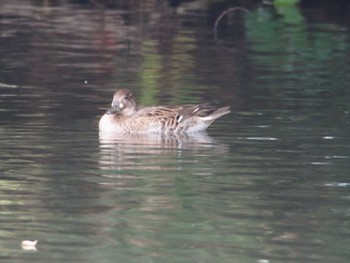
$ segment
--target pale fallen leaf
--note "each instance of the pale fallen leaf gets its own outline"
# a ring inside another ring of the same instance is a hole
[[[37,246],[38,240],[23,240],[21,243],[21,248],[24,250],[33,251],[37,251],[36,244]]]

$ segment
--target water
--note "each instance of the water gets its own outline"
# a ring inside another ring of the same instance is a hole
[[[24,1],[2,1],[0,5],[0,173],[0,259],[5,262],[333,262],[349,262],[349,230],[349,111],[349,29],[345,24],[314,15],[313,11],[289,7],[256,6],[249,14],[237,14],[221,21],[216,42],[211,31],[216,12],[207,12],[207,6],[180,5],[175,13],[166,3],[114,7],[110,9],[68,4],[50,5],[46,2],[34,4]],[[113,92],[120,87],[133,89],[139,103],[146,105],[215,102],[221,105],[231,105],[233,112],[215,122],[206,133],[193,136],[115,136],[98,133],[98,120],[111,101]],[[21,248],[22,240],[39,240],[37,247]]]

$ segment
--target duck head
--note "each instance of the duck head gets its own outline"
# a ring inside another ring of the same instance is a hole
[[[116,91],[114,95],[111,107],[107,112],[107,114],[113,114],[118,113],[126,116],[130,116],[136,112],[136,103],[134,99],[133,95],[131,91],[126,89],[121,89],[117,91]]]

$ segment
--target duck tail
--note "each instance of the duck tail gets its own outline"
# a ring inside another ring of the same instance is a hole
[[[209,115],[201,118],[204,120],[214,120],[218,118],[231,112],[230,107],[231,106],[224,106],[226,107],[222,107],[217,109]]]

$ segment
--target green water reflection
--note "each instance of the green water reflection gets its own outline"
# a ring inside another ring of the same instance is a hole
[[[215,19],[226,7],[219,1],[181,3],[177,10],[164,3],[131,3],[111,9],[99,7],[46,1],[33,3],[24,1],[15,6],[10,0],[0,3],[0,66],[0,173],[0,259],[11,262],[313,262],[348,262],[349,191],[349,90],[349,30],[347,25],[321,16],[315,16],[312,10],[300,9],[296,4],[252,5],[248,14],[228,14],[219,24],[218,41],[214,41],[212,29]],[[109,105],[114,91],[121,86],[134,90],[138,103],[147,105],[210,102],[232,106],[233,113],[217,121],[205,134],[193,136],[120,136],[99,133],[97,129],[98,118]],[[27,239],[38,239],[37,252],[21,249],[20,242]]]
[[[170,39],[166,39],[168,43],[163,43],[164,40],[147,40],[142,43],[142,61],[140,75],[140,81],[139,85],[141,90],[139,103],[145,105],[155,105],[163,103],[172,104],[184,103],[187,99],[189,103],[199,103],[194,96],[189,96],[188,92],[193,89],[186,81],[194,78],[192,74],[195,72],[194,60],[196,59],[192,53],[195,48],[194,32],[182,31],[178,32],[172,32]],[[166,100],[163,102],[159,99]]]

